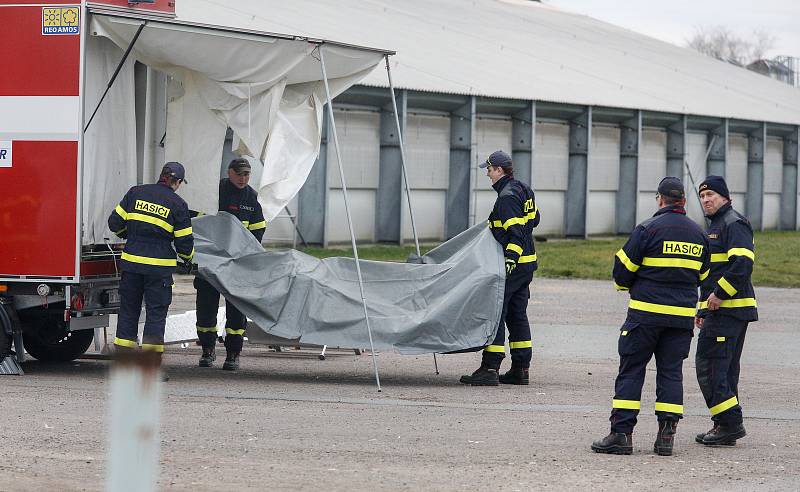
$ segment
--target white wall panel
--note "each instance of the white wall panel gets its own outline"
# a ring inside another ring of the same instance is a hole
[[[612,191],[596,191],[590,192],[588,200],[589,216],[587,227],[587,233],[591,235],[596,234],[613,234],[615,230],[616,206],[616,192]]]
[[[480,190],[476,191],[476,208],[475,223],[488,220],[487,219],[492,210],[497,198],[497,193],[492,189],[488,190]]]
[[[783,141],[780,139],[768,139],[764,164],[764,189],[765,193],[782,193],[783,156]]]
[[[707,137],[705,133],[687,133],[687,154],[686,159],[691,169],[696,184],[698,185],[706,178],[706,164],[705,157],[707,149]],[[687,194],[688,198],[687,203],[687,215],[699,224],[704,224],[704,216],[697,199]],[[687,190],[693,186],[684,167],[683,181]]]
[[[730,192],[738,192],[745,193],[747,190],[747,176],[748,144],[747,137],[729,134],[728,153],[726,163],[725,179]]]
[[[620,128],[601,126],[593,126],[592,131],[591,146],[589,154],[589,191],[618,191],[619,181],[620,137]]]
[[[781,193],[765,193],[763,200],[763,215],[762,222],[764,229],[771,230],[775,230],[779,228],[780,208],[780,203]]]
[[[374,190],[348,189],[348,198],[357,241],[374,242],[375,204],[376,194]],[[327,227],[328,241],[335,243],[349,243],[350,235],[342,189],[330,190],[328,201],[328,222]]]
[[[263,242],[267,244],[273,243],[288,244],[292,243],[292,239],[295,231],[293,222],[289,217],[289,213],[285,208],[278,216],[269,221],[264,235]],[[298,211],[298,198],[294,197],[289,203],[287,207],[295,217]],[[300,244],[299,236],[296,241]]]
[[[444,231],[445,213],[445,191],[435,190],[412,190],[411,194],[414,217],[417,233],[420,239],[429,240],[443,240],[445,235]],[[403,237],[407,240],[413,241],[413,234],[410,217],[406,216],[404,220],[404,228]]]
[[[538,227],[534,229],[534,235],[554,235],[558,236],[564,234],[564,223],[565,193],[561,191],[536,191],[536,201],[541,213],[540,223]]]
[[[433,189],[446,190],[449,182],[450,122],[448,117],[429,115],[408,115],[404,139],[410,187],[414,189]]]
[[[535,145],[533,169],[533,187],[535,191],[548,190],[566,191],[568,183],[569,139],[569,127],[565,124],[537,122],[535,140]],[[563,225],[559,225],[560,232]]]
[[[730,195],[733,206],[739,212],[744,214],[746,193],[733,193],[733,191]],[[696,204],[698,199],[694,198]]]
[[[666,131],[658,129],[643,129],[639,157],[639,170],[638,175],[639,191],[636,220],[637,224],[650,217],[656,211],[657,207],[654,196],[657,190],[658,183],[666,176],[666,164],[667,152],[666,148],[667,138]]]
[[[376,112],[341,110],[333,109],[344,168],[344,173],[348,188],[374,189],[378,188],[379,174],[380,140],[380,115]],[[333,138],[328,141],[328,183],[331,188],[341,188],[341,183]]]
[[[493,152],[497,150],[502,150],[511,155],[511,141],[512,121],[503,119],[478,119],[476,123],[476,137],[478,162],[483,162]],[[485,175],[485,169],[477,169],[476,189],[481,190],[492,190],[491,186],[491,182]]]

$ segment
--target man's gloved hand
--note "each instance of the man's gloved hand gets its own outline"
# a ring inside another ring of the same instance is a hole
[[[510,258],[506,258],[505,261],[505,267],[507,276],[511,274],[512,272],[516,267],[516,262]]]
[[[178,265],[176,269],[176,272],[180,274],[187,274],[191,273],[193,266],[192,260],[184,259]]]

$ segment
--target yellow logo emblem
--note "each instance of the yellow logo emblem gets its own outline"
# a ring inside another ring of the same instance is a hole
[[[167,207],[142,200],[136,200],[134,208],[138,211],[146,212],[157,215],[164,218],[167,218],[171,210]]]
[[[42,7],[42,35],[70,35],[79,34],[80,26],[80,7]]]
[[[701,257],[703,252],[703,245],[693,243],[670,241],[663,241],[663,254],[677,254],[696,257]]]

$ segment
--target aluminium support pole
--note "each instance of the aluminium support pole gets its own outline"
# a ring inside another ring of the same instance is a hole
[[[400,152],[403,181],[408,207],[417,258],[420,262],[422,257],[419,244],[419,240],[414,218],[414,214],[410,192],[404,147],[403,132],[400,122],[399,115],[390,68],[388,53],[385,58],[387,74],[395,119],[397,130]],[[433,354],[434,359],[435,373],[439,374],[437,357],[435,351]],[[403,232],[401,228],[400,235],[401,243],[403,238]]]
[[[323,51],[323,45],[317,45],[326,96],[330,128],[333,136],[335,152],[340,176],[345,207],[351,238],[360,292],[364,314],[370,345],[371,355],[375,374],[375,378],[378,391],[381,391],[377,361],[376,357],[365,295],[362,273],[361,272],[356,242],[356,238],[349,205],[346,182],[343,167],[333,111],[332,106],[332,99],[329,86]]]

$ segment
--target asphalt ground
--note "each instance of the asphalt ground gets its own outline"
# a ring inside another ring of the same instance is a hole
[[[588,446],[609,431],[608,416],[618,362],[616,350],[619,327],[625,316],[626,295],[615,292],[609,282],[535,279],[528,313],[534,327],[534,355],[530,387],[468,387],[458,384],[458,377],[477,368],[479,354],[439,355],[437,376],[432,356],[377,355],[383,392],[376,390],[371,356],[344,350],[331,351],[323,362],[313,350],[289,350],[277,353],[263,346],[246,346],[240,372],[196,368],[199,347],[169,347],[164,361],[171,380],[162,386],[160,486],[163,490],[604,490],[800,490],[800,325],[800,290],[767,288],[757,289],[761,321],[750,325],[744,352],[740,391],[748,435],[734,447],[708,448],[693,442],[693,434],[709,430],[710,420],[695,378],[694,347],[684,366],[686,416],[679,425],[674,457],[659,457],[651,451],[657,428],[652,411],[655,398],[653,362],[649,368],[632,456],[597,455]],[[105,484],[109,362],[100,360],[81,360],[63,366],[26,362],[27,376],[0,378],[0,490],[102,490]],[[186,277],[178,280],[173,312],[193,309],[193,291]]]

